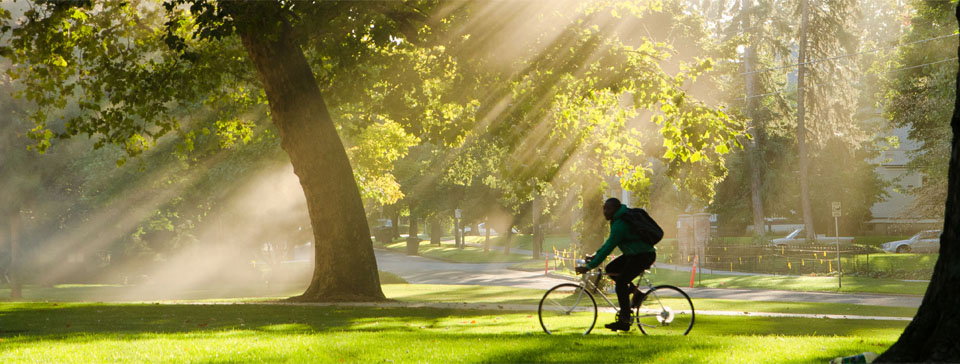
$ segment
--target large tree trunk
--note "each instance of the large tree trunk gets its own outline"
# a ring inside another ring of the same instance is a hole
[[[809,199],[808,174],[806,144],[805,113],[804,103],[805,75],[806,49],[806,25],[808,16],[806,0],[802,0],[801,7],[802,7],[798,69],[798,101],[797,110],[798,114],[797,131],[801,194],[801,205],[805,229],[806,239],[809,241],[815,240],[816,235],[814,230],[812,214]]]
[[[244,21],[257,22],[264,29],[280,29],[276,33],[267,35],[251,26],[240,32],[242,42],[259,75],[269,102],[272,119],[278,130],[282,147],[289,156],[304,192],[315,239],[315,268],[310,285],[302,295],[291,299],[301,301],[376,301],[385,299],[380,286],[376,261],[362,203],[349,161],[322,96],[301,48],[293,36],[289,25],[275,23],[281,17],[268,14],[252,14]]]
[[[874,362],[956,362],[960,356],[960,344],[957,340],[957,336],[960,332],[960,293],[957,289],[960,285],[960,140],[960,73],[958,73],[956,86],[958,91],[951,123],[953,134],[951,156],[948,173],[948,181],[945,217],[940,244],[940,254],[927,290],[916,315],[896,343],[879,357]],[[960,22],[960,4],[955,15]]]
[[[745,100],[747,117],[750,121],[752,132],[754,136],[748,145],[750,169],[751,202],[753,217],[754,234],[762,239],[765,235],[765,228],[763,204],[761,193],[761,178],[763,166],[760,150],[760,135],[762,131],[762,125],[757,119],[755,109],[756,94],[755,84],[756,76],[753,72],[756,60],[755,37],[750,37],[749,43],[744,53],[744,64],[746,76],[745,86],[746,96]],[[748,11],[752,6],[752,0],[746,0],[741,3],[742,31],[748,35],[751,31],[751,21]]]

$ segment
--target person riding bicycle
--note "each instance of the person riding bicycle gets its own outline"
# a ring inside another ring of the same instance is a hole
[[[656,259],[656,249],[642,240],[628,225],[622,218],[627,212],[627,206],[622,204],[620,200],[615,198],[611,198],[605,201],[603,209],[604,217],[610,221],[610,234],[608,238],[592,257],[588,256],[589,260],[585,267],[576,267],[576,273],[582,274],[599,266],[615,247],[619,248],[623,254],[615,259],[606,266],[606,272],[615,282],[615,289],[620,307],[619,316],[615,322],[605,325],[609,329],[615,331],[629,331],[631,325],[630,320],[630,301],[629,296],[632,290],[632,281],[646,270],[652,266]]]

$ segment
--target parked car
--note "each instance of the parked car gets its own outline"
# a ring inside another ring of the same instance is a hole
[[[888,252],[902,253],[917,252],[929,252],[934,253],[939,252],[941,230],[926,230],[916,234],[909,239],[889,242],[881,245],[881,249]]]
[[[806,243],[805,233],[803,228],[798,228],[783,238],[773,239],[772,238],[771,243],[778,246],[783,245],[793,245]],[[818,234],[816,238],[816,242],[822,244],[835,244],[838,237],[830,237],[823,234]],[[840,245],[848,245],[853,244],[855,238],[851,237],[839,237]]]

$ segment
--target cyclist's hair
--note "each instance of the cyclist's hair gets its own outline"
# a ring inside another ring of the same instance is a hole
[[[617,208],[619,208],[622,204],[620,200],[616,198],[610,198],[605,201],[604,205],[611,205]]]

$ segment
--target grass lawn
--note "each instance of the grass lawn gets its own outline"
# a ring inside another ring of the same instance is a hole
[[[445,303],[477,303],[494,304],[537,305],[545,291],[537,289],[490,286],[455,285],[405,284],[383,284],[382,289],[389,299],[403,302],[422,303],[440,302]],[[916,308],[911,308],[818,303],[764,302],[710,299],[695,299],[694,303],[697,310],[710,311],[736,311],[790,313],[880,316],[911,317],[916,313]],[[125,299],[121,291],[132,287],[97,285],[60,285],[53,287],[25,286],[23,293],[25,298],[32,301],[46,301],[54,303],[67,303],[81,301],[116,301]],[[220,303],[277,301],[301,293],[303,287],[287,286],[259,292],[244,292],[257,295],[241,298],[227,295],[215,290],[193,290],[189,299],[182,295],[155,297],[156,301],[168,303]],[[5,288],[0,288],[0,297],[9,297],[9,291]],[[142,302],[120,301],[119,303],[144,303]],[[2,338],[2,326],[0,326],[0,338]],[[614,295],[608,295],[612,300]]]
[[[426,309],[331,307],[249,304],[213,305],[94,304],[90,303],[2,303],[0,309],[0,362],[86,363],[99,362],[216,363],[255,362],[391,363],[395,362],[637,362],[700,363],[825,363],[832,358],[867,351],[881,352],[895,341],[907,322],[708,316],[699,316],[691,336],[676,338],[647,337],[638,333],[612,334],[601,329],[588,336],[548,336],[541,332],[534,313],[518,312]]]
[[[391,284],[383,286],[384,292],[389,299],[407,302],[453,302],[528,305],[537,305],[544,294],[545,290],[520,288],[488,286],[405,284]],[[697,310],[710,311],[762,312],[783,313],[820,314],[874,316],[912,317],[916,314],[917,308],[857,305],[851,304],[836,304],[805,302],[774,302],[710,299],[694,299],[694,305]],[[615,295],[611,294],[607,297],[614,301]],[[603,305],[600,300],[597,305]]]
[[[570,234],[548,234],[544,239],[544,244],[543,251],[553,251],[554,248],[559,249],[568,249],[570,244]],[[533,242],[533,235],[527,234],[514,234],[511,243],[511,249],[517,249],[532,250]],[[492,236],[490,240],[491,246],[495,246],[499,247],[504,245],[505,237],[501,236]],[[481,244],[485,241],[485,236],[466,236],[465,239],[468,242]]]
[[[924,254],[908,253],[904,254],[894,253],[885,253],[881,254],[869,254],[869,271],[895,272],[900,271],[930,271],[931,275],[935,264],[939,257],[939,254]],[[843,265],[850,267],[855,265],[865,270],[867,266],[867,255],[859,255],[852,257],[843,257]]]
[[[838,290],[838,277],[778,276],[755,275],[751,276],[736,276],[720,274],[710,274],[708,269],[703,269],[704,274],[699,275],[695,283],[697,287],[720,288],[734,288],[801,291],[812,292],[898,294],[913,295],[923,295],[926,291],[928,282],[909,282],[897,279],[886,279],[844,275],[843,280],[843,288]],[[655,284],[671,284],[680,287],[688,287],[691,273],[657,268],[649,277]],[[514,266],[519,269],[543,270],[543,262],[531,262]],[[569,271],[560,271],[559,274],[573,274]],[[871,257],[871,265],[875,258]]]
[[[430,258],[452,262],[465,263],[484,263],[507,262],[522,262],[531,260],[531,256],[524,254],[504,254],[502,251],[494,250],[484,253],[483,248],[477,247],[467,246],[462,249],[457,248],[454,244],[452,240],[442,241],[440,246],[430,244],[429,240],[420,242],[419,251],[419,255]],[[386,245],[385,248],[396,252],[406,253],[406,242],[397,242]]]
[[[838,279],[834,277],[782,276],[735,276],[705,273],[701,275],[695,283],[702,287],[721,288],[774,289],[779,290],[832,292],[922,295],[925,293],[928,283],[924,282],[905,282],[901,280],[843,276],[843,288],[838,290]],[[653,282],[677,285],[683,287],[689,286],[691,272],[681,272],[665,269],[658,269],[650,278]]]

